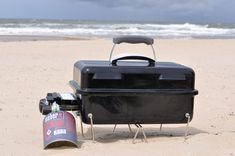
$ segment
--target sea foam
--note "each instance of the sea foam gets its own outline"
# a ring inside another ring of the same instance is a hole
[[[4,20],[0,20],[0,35],[28,35],[51,36],[81,36],[88,37],[92,36],[103,37],[111,37],[121,35],[142,35],[149,36],[157,38],[235,38],[235,28],[227,27],[213,27],[208,24],[193,24],[189,23],[175,24],[146,23],[140,22],[142,23],[112,22],[106,22],[84,21],[50,20]]]

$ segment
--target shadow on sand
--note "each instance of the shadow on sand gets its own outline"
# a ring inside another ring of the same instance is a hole
[[[133,133],[130,132],[127,126],[126,129],[124,126],[118,127],[117,128],[114,133],[112,131],[113,129],[109,127],[110,128],[100,126],[96,126],[94,127],[95,137],[95,141],[102,143],[110,143],[115,142],[121,140],[128,140],[133,138],[135,133],[137,130],[137,128],[132,125],[132,129]],[[158,126],[154,126],[143,125],[147,138],[166,137],[182,137],[182,140],[184,137],[186,128],[185,126],[175,127],[163,127],[161,131],[160,130]],[[203,133],[209,133],[193,127],[189,127],[189,131],[188,135],[191,136],[192,136]],[[79,134],[80,139],[84,141],[86,140],[90,140],[91,138],[91,134],[90,129],[89,127],[85,133],[84,132],[85,138],[83,139],[81,139],[81,134]],[[143,137],[142,133],[140,131],[137,138],[140,139],[138,138],[142,139]]]

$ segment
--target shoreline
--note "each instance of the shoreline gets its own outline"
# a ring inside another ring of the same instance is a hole
[[[31,35],[0,35],[0,42],[9,42],[26,41],[51,41],[68,40],[89,40],[94,38],[92,37],[87,37],[71,36],[47,36]]]

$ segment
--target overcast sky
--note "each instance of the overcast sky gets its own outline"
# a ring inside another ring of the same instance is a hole
[[[235,23],[235,0],[0,0],[0,18],[26,18],[67,19],[108,20],[147,21],[163,21],[186,22],[224,22]]]

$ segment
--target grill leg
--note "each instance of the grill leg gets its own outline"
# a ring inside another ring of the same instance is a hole
[[[135,144],[135,141],[140,129],[139,130],[139,126],[136,124],[135,124],[137,128],[137,130],[134,136],[132,143]]]
[[[162,124],[160,124],[160,131],[162,131]]]
[[[148,142],[147,139],[144,129],[141,125],[138,126],[140,126],[144,137],[144,141],[147,143]]]
[[[77,115],[78,115],[80,119],[80,123],[81,129],[82,137],[86,137],[84,136],[83,125],[82,120],[82,116],[80,111],[78,111]]]
[[[188,113],[186,113],[185,116],[187,119],[187,123],[185,132],[185,136],[184,139],[186,140],[188,135],[189,127],[190,118],[190,114]]]
[[[93,117],[92,113],[89,113],[88,116],[88,118],[90,118],[91,127],[91,131],[92,137],[93,142],[95,142],[95,139],[93,127],[93,120],[92,115]]]
[[[117,124],[116,123],[113,129],[113,134],[115,132]]]
[[[141,130],[144,137],[144,140],[147,144],[147,138],[143,127],[141,127],[143,126],[139,124],[135,124],[137,128],[137,130],[133,139],[132,143],[134,144],[137,136],[138,136],[139,131]]]
[[[131,128],[130,124],[128,124],[129,131],[133,134],[133,132]]]
[[[77,119],[79,115],[79,117],[81,129],[81,133],[83,138],[86,137],[84,135],[83,126],[81,112],[80,111],[74,112],[73,110],[73,112]]]
[[[131,128],[130,124],[128,124],[129,131],[133,134],[133,132]],[[113,130],[113,134],[115,132],[117,125],[118,124],[115,124]]]

